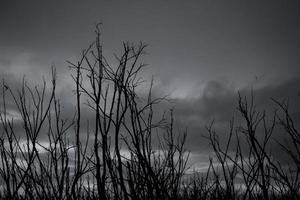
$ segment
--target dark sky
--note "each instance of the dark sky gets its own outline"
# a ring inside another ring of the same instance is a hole
[[[149,64],[145,78],[154,76],[156,83],[154,89],[159,93],[167,93],[174,99],[179,126],[189,126],[191,137],[196,139],[189,142],[190,148],[199,150],[200,132],[209,120],[214,119],[224,124],[234,112],[237,94],[238,90],[248,92],[250,87],[255,87],[258,95],[258,101],[263,105],[267,105],[270,97],[280,98],[293,97],[300,89],[300,2],[295,0],[248,1],[244,0],[230,1],[213,1],[209,0],[185,1],[170,0],[166,1],[143,0],[113,1],[81,1],[67,0],[53,1],[28,0],[24,1],[0,0],[0,76],[13,83],[25,74],[33,82],[40,81],[42,76],[49,74],[51,65],[55,66],[59,73],[58,77],[65,87],[69,84],[70,77],[65,60],[76,60],[82,49],[87,47],[94,39],[94,25],[99,22],[103,23],[102,27],[104,52],[108,57],[119,50],[123,41],[137,42],[143,41],[149,44],[144,62]],[[299,115],[299,106],[295,106],[295,113]]]

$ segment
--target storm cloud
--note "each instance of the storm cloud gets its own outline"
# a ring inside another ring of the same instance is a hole
[[[249,97],[253,89],[258,110],[265,110],[272,115],[277,107],[271,98],[281,101],[290,99],[290,110],[296,121],[300,119],[299,91],[300,81],[300,5],[299,1],[217,1],[160,1],[69,1],[10,1],[0,2],[0,78],[14,90],[20,88],[24,74],[26,80],[33,85],[41,83],[44,76],[47,81],[51,80],[51,66],[57,68],[58,90],[66,117],[74,114],[74,86],[66,60],[75,61],[94,39],[95,23],[102,22],[102,36],[104,54],[112,64],[116,64],[113,54],[121,54],[122,41],[137,43],[142,40],[149,45],[143,62],[149,64],[143,74],[143,79],[149,82],[153,75],[154,79],[153,95],[160,96],[168,95],[171,103],[161,103],[156,110],[166,110],[174,108],[177,131],[188,130],[187,148],[193,151],[195,160],[202,156],[201,152],[211,152],[207,140],[203,138],[207,133],[205,127],[214,120],[216,130],[226,133],[230,120],[233,116],[238,122],[239,116],[236,109],[238,101],[238,92]],[[93,119],[87,111],[83,113],[83,119]],[[11,114],[15,113],[16,109],[12,104],[8,107]],[[16,121],[16,126],[21,133],[22,125]],[[276,137],[286,137],[277,132]],[[143,88],[149,88],[146,84]]]

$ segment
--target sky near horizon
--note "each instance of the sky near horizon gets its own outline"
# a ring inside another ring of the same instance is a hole
[[[174,0],[164,1],[131,0],[127,1],[76,1],[72,0],[48,1],[28,0],[24,1],[8,0],[0,0],[0,78],[14,84],[25,74],[28,79],[33,82],[41,81],[43,75],[47,77],[50,73],[52,65],[56,67],[58,72],[58,81],[62,81],[66,87],[70,84],[70,76],[66,60],[76,61],[82,50],[88,46],[94,39],[95,23],[102,22],[102,32],[104,55],[110,58],[115,53],[119,53],[124,40],[135,43],[142,41],[150,45],[146,49],[148,54],[143,58],[145,63],[149,64],[144,75],[146,80],[154,75],[156,83],[154,90],[159,94],[167,93],[174,100],[176,116],[180,127],[188,126],[192,140],[188,140],[189,148],[196,150],[207,147],[199,147],[199,141],[203,140],[200,136],[199,130],[203,130],[206,123],[213,119],[221,123],[226,123],[234,113],[237,91],[248,91],[252,87],[256,87],[257,100],[260,104],[270,106],[267,102],[271,97],[278,98],[293,98],[300,90],[300,2],[295,0],[287,1],[282,0],[228,1],[195,0],[185,1]],[[295,100],[294,112],[296,116],[300,117],[299,98]],[[59,88],[62,93],[65,88]]]

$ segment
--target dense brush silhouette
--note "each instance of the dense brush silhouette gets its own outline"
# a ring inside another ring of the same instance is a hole
[[[211,158],[207,173],[203,174],[195,173],[191,178],[186,178],[187,163],[189,155],[184,146],[187,133],[177,134],[173,131],[174,119],[172,110],[158,120],[155,111],[155,105],[167,98],[152,98],[152,82],[147,97],[142,96],[137,92],[141,84],[141,72],[145,65],[140,62],[146,45],[142,43],[135,45],[124,43],[121,56],[116,56],[118,66],[111,66],[102,54],[101,34],[98,26],[96,26],[96,41],[83,51],[78,62],[68,62],[73,71],[74,89],[76,96],[75,116],[67,119],[56,93],[56,71],[52,68],[52,80],[50,89],[43,81],[42,87],[30,88],[24,79],[21,88],[15,91],[3,81],[2,88],[0,151],[0,174],[1,186],[0,195],[2,199],[168,199],[298,199],[300,183],[299,179],[300,165],[300,136],[285,102],[274,101],[282,113],[275,113],[270,124],[266,123],[266,113],[256,111],[253,94],[250,100],[239,95],[238,110],[243,119],[243,124],[236,126],[232,120],[228,133],[228,141],[222,145],[212,124],[207,128],[209,135],[208,139],[219,163],[216,166]],[[292,162],[288,165],[278,162],[268,148],[275,126],[283,126],[285,136],[291,140],[289,147],[283,143],[278,144],[290,158]],[[19,116],[18,120],[10,117],[11,107],[15,108]],[[92,118],[88,123],[82,115],[87,109]],[[236,142],[234,154],[228,150],[234,138]]]

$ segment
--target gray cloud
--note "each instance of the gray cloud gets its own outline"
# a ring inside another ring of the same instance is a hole
[[[239,120],[236,110],[238,89],[242,95],[249,95],[252,85],[258,108],[272,114],[275,107],[270,98],[281,100],[289,97],[292,115],[300,120],[299,101],[299,93],[300,31],[300,5],[298,1],[218,1],[138,1],[53,1],[49,2],[33,1],[10,1],[0,2],[0,79],[4,78],[13,89],[19,88],[23,74],[33,85],[42,81],[42,75],[49,81],[51,64],[57,67],[59,88],[57,92],[64,107],[65,117],[74,114],[74,105],[73,86],[65,60],[76,61],[82,50],[90,44],[94,37],[94,24],[100,21],[104,23],[102,36],[105,55],[112,61],[113,53],[120,53],[121,41],[136,42],[142,40],[149,44],[148,55],[143,58],[145,63],[150,64],[143,76],[146,80],[153,75],[157,81],[153,93],[156,97],[170,94],[173,104],[164,103],[158,106],[157,119],[160,112],[175,106],[176,127],[180,132],[187,127],[189,135],[187,143],[188,148],[198,153],[209,151],[207,141],[201,136],[206,134],[205,126],[214,119],[217,130],[226,133],[228,121],[233,116]],[[91,113],[86,110],[83,114],[83,119],[92,121]],[[10,110],[15,111],[11,99],[8,105]],[[16,124],[17,131],[21,133],[22,125]],[[278,131],[276,137],[286,137]]]
[[[176,125],[184,131],[183,127],[187,127],[188,132],[187,147],[195,153],[206,154],[212,150],[209,146],[208,140],[204,138],[208,133],[205,127],[209,125],[214,119],[214,128],[220,136],[221,143],[225,143],[228,137],[229,131],[229,123],[233,116],[235,118],[235,127],[236,127],[243,123],[241,116],[237,111],[238,101],[238,91],[232,85],[222,81],[211,81],[206,83],[202,93],[198,98],[188,99],[176,99],[175,104],[175,111]],[[300,127],[299,121],[300,117],[299,92],[300,78],[296,78],[280,84],[269,85],[256,88],[253,85],[239,90],[241,95],[250,98],[252,88],[258,112],[266,111],[267,115],[267,123],[270,122],[276,108],[278,108],[271,98],[281,101],[289,99],[290,112],[294,119],[296,128]],[[278,145],[275,140],[282,142],[286,140],[289,141],[287,135],[281,127],[277,126],[270,144],[270,149],[278,149]],[[282,154],[278,153],[278,158],[283,159],[287,158]],[[235,149],[235,141],[234,139],[231,148]],[[262,135],[261,129],[258,129],[258,135]]]
[[[54,62],[58,62],[57,67],[64,68],[64,60],[71,59],[80,54],[80,50],[88,45],[93,39],[94,24],[101,20],[104,24],[103,31],[104,51],[108,56],[119,50],[121,41],[129,41],[136,42],[143,40],[150,45],[148,49],[149,54],[144,61],[152,65],[148,74],[154,74],[160,79],[170,85],[193,84],[199,79],[205,82],[223,77],[227,77],[238,85],[245,86],[256,76],[264,75],[273,82],[287,80],[300,73],[298,65],[300,56],[299,43],[299,2],[295,1],[284,2],[280,1],[253,1],[249,2],[233,1],[222,2],[194,1],[185,2],[179,1],[158,1],[154,2],[140,1],[125,2],[121,1],[91,1],[87,2],[66,0],[66,1],[43,2],[37,1],[1,1],[0,19],[1,31],[0,35],[1,53],[13,54],[16,50],[35,53],[42,61],[36,61],[39,65],[33,69],[48,68]],[[23,73],[20,68],[14,73]]]

